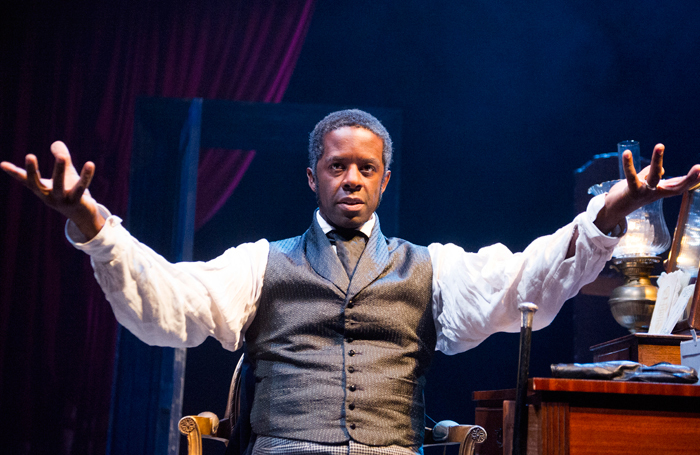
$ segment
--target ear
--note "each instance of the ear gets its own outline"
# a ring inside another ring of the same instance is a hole
[[[311,168],[307,168],[307,174],[308,184],[312,191],[316,193],[316,184],[314,176],[312,171]]]
[[[382,186],[381,189],[382,195],[385,190],[387,186],[390,179],[391,173],[391,171],[386,171],[383,178],[381,185]]]

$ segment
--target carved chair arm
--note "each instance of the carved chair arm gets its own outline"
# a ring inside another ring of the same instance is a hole
[[[454,425],[449,427],[447,437],[441,441],[436,441],[433,437],[432,429],[426,428],[425,440],[424,447],[442,445],[460,444],[459,455],[472,455],[475,451],[475,444],[482,443],[486,440],[487,434],[483,427],[476,425]]]
[[[179,424],[179,429],[182,434],[187,436],[188,442],[188,455],[202,455],[202,437],[221,441],[227,444],[230,436],[230,428],[229,421],[225,419],[221,421],[214,413],[208,412],[203,412],[196,416],[186,416],[180,419]]]

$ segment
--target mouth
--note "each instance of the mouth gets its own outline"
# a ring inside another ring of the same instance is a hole
[[[361,208],[364,204],[363,200],[359,198],[347,197],[338,200],[338,205],[348,210],[357,210]]]

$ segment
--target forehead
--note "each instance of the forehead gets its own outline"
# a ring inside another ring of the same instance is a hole
[[[328,158],[332,156],[345,155],[355,155],[367,159],[375,159],[383,162],[383,142],[381,138],[371,131],[365,128],[357,126],[346,126],[333,130],[326,134],[323,139],[324,151],[322,158]]]

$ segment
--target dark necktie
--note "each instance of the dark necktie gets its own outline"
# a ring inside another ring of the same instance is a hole
[[[366,241],[366,237],[359,231],[354,230],[339,232],[337,229],[326,234],[335,244],[338,256],[349,278],[352,278],[354,272],[360,257],[365,247]]]

